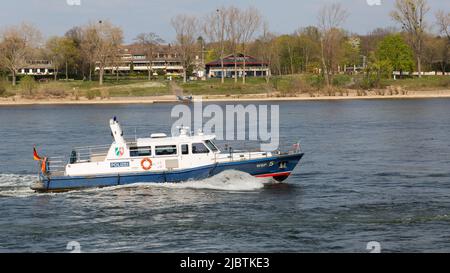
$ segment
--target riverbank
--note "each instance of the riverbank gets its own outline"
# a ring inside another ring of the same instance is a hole
[[[357,100],[380,99],[418,99],[441,98],[450,98],[450,89],[444,90],[422,91],[410,91],[406,94],[390,95],[382,95],[374,91],[370,91],[365,95],[361,95],[354,91],[350,91],[348,94],[332,96],[320,95],[312,96],[308,94],[302,94],[295,96],[288,96],[284,97],[278,96],[269,96],[265,93],[261,94],[229,95],[214,95],[196,96],[196,98],[202,97],[204,102],[245,102],[268,101],[310,101],[333,100]],[[6,98],[0,98],[0,106],[40,105],[50,105],[105,104],[143,104],[166,103],[175,103],[179,102],[174,95],[160,95],[162,96],[118,97],[88,99],[83,97],[79,98],[65,97],[67,98],[56,98],[34,99],[24,98],[17,96]]]

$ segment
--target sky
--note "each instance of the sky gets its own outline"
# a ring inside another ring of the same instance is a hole
[[[240,7],[254,6],[258,8],[269,24],[270,30],[278,34],[291,33],[300,27],[316,24],[318,10],[326,3],[340,2],[349,11],[350,15],[344,26],[349,31],[360,34],[365,34],[378,27],[395,26],[395,24],[388,15],[393,8],[394,0],[16,0],[12,1],[4,1],[0,6],[0,29],[6,26],[27,22],[39,28],[44,36],[62,35],[71,27],[101,20],[108,20],[124,29],[125,43],[132,42],[136,35],[143,32],[155,32],[170,44],[174,38],[174,32],[170,24],[171,18],[182,13],[191,14],[200,18],[205,14],[215,10],[221,6],[234,5]],[[450,12],[450,0],[428,0],[431,10],[428,17],[431,26],[433,25],[435,12],[440,9]]]

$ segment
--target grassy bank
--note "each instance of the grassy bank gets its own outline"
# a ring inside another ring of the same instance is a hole
[[[257,94],[267,94],[272,97],[284,97],[307,96],[313,97],[328,96],[348,96],[349,93],[364,96],[375,93],[377,95],[406,95],[408,91],[420,90],[424,91],[443,90],[450,89],[450,76],[427,76],[422,78],[394,79],[382,79],[376,88],[369,88],[363,84],[365,79],[361,76],[355,76],[339,75],[334,77],[332,88],[326,87],[322,78],[316,75],[288,75],[284,76],[272,77],[268,84],[264,78],[248,78],[245,85],[240,78],[237,83],[232,79],[226,79],[223,85],[219,79],[211,79],[204,81],[193,81],[186,83],[177,82],[178,87],[182,89],[185,95],[214,95],[233,96]],[[149,81],[142,79],[121,79],[117,81],[109,79],[100,87],[97,82],[81,81],[52,81],[40,83],[36,82],[26,85],[20,83],[14,87],[7,83],[0,83],[0,97],[18,97],[37,100],[50,98],[57,99],[70,99],[77,100],[81,98],[92,100],[100,98],[105,99],[115,97],[142,97],[173,96],[176,92],[168,81],[160,80]]]

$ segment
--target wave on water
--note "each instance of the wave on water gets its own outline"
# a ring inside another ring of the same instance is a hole
[[[0,174],[0,197],[25,197],[31,195],[29,194],[34,194],[34,191],[30,189],[31,184],[37,179],[36,175],[31,175],[9,174]]]
[[[154,187],[162,187],[180,189],[209,189],[213,190],[234,191],[252,191],[264,188],[264,185],[271,182],[273,180],[269,178],[265,179],[257,178],[246,173],[232,170],[228,170],[221,173],[212,177],[203,180],[195,181],[189,181],[178,183],[170,183],[150,184],[142,183],[135,185],[129,185],[131,186]]]
[[[95,188],[77,191],[72,191],[67,193],[82,192],[89,192],[119,190],[125,188],[139,188],[160,187],[178,189],[204,189],[230,191],[252,191],[262,189],[265,185],[276,182],[270,178],[256,178],[246,173],[232,170],[229,170],[212,177],[203,180],[195,181],[189,181],[177,183],[142,183],[126,185],[101,188]],[[0,174],[0,197],[26,197],[37,194],[29,188],[36,179],[36,175],[2,174]]]

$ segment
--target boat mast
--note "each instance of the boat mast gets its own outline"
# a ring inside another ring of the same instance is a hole
[[[111,132],[116,144],[125,144],[125,140],[123,137],[123,132],[121,127],[115,116],[114,118],[110,120],[110,124]]]

